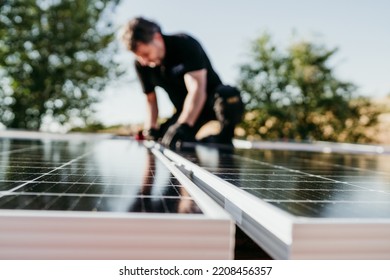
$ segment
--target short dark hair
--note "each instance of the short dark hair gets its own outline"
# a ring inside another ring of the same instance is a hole
[[[136,17],[130,21],[123,27],[123,31],[121,37],[122,40],[126,46],[128,50],[136,51],[138,43],[150,43],[153,39],[154,33],[161,33],[161,29],[159,25],[154,22],[141,17]]]

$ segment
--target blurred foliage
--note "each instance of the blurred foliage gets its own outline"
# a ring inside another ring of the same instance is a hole
[[[94,0],[3,0],[1,4],[0,21],[0,122],[11,128],[24,128],[36,130],[40,128],[45,118],[63,124],[73,119],[88,120],[93,110],[91,105],[97,101],[99,92],[104,88],[108,81],[121,74],[113,60],[113,55],[117,46],[113,43],[114,37],[114,31],[109,19],[109,14],[119,1]]]
[[[354,96],[357,87],[351,83],[341,81],[335,77],[334,70],[329,65],[329,61],[338,49],[328,49],[324,46],[305,41],[295,42],[284,52],[277,49],[269,34],[264,34],[252,42],[251,56],[251,62],[241,66],[240,85],[246,105],[247,112],[241,127],[242,136],[246,136],[250,139],[266,139],[271,140],[282,139],[305,140],[316,140],[363,143],[372,141],[371,137],[365,133],[365,129],[374,127],[377,122],[377,118],[380,111],[365,98]]]
[[[74,127],[68,132],[81,132],[86,133],[84,132],[93,133],[105,133],[114,135],[119,136],[132,136],[136,135],[139,131],[143,129],[143,124],[132,124],[124,125],[122,124],[106,126],[101,123],[97,122],[86,123],[83,127]]]
[[[91,133],[100,132],[107,128],[100,122],[96,121],[91,121],[93,122],[89,122],[85,123],[85,125],[81,127],[73,127],[68,131],[71,132],[78,132]]]

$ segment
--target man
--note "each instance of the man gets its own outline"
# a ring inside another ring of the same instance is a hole
[[[220,133],[200,140],[201,142],[227,144],[232,145],[235,125],[240,122],[243,112],[243,104],[238,90],[232,87],[223,85],[219,77],[213,69],[207,56],[200,43],[190,36],[185,34],[168,35],[162,34],[160,26],[154,22],[139,17],[132,20],[124,27],[122,39],[128,49],[136,55],[135,68],[147,100],[148,119],[145,123],[145,128],[149,131],[148,136],[156,140],[162,138],[162,144],[172,148],[183,141],[194,142],[197,131],[208,121],[217,119],[221,125]],[[162,87],[167,93],[176,110],[174,115],[159,127],[157,123],[158,113],[158,105],[155,90],[156,86]]]

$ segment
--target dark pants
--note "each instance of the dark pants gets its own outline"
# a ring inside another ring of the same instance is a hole
[[[239,91],[234,87],[223,85],[217,87],[214,95],[208,97],[201,113],[193,127],[193,134],[195,135],[203,125],[212,120],[218,120],[221,127],[221,131],[217,138],[219,138],[218,142],[230,142],[234,135],[235,126],[241,121],[244,110],[244,106]],[[168,129],[168,128],[177,121],[182,111],[176,113],[164,123],[160,127],[160,132],[163,136]]]

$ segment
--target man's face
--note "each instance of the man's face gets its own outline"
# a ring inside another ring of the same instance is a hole
[[[139,63],[144,66],[154,67],[160,65],[165,55],[165,46],[161,34],[157,33],[156,33],[153,40],[149,43],[145,44],[146,43],[138,43],[137,48],[135,52],[136,58]]]

